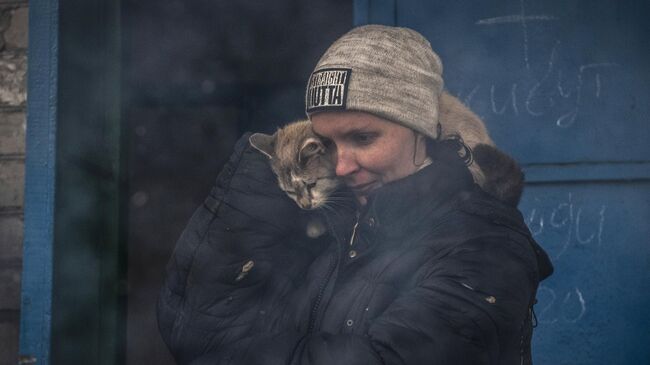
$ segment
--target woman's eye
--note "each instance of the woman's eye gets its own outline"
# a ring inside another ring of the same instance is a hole
[[[336,148],[336,146],[332,140],[328,139],[322,139],[323,146],[325,147],[325,153],[327,154],[331,154]]]
[[[376,135],[371,133],[361,133],[353,135],[353,141],[358,144],[361,145],[368,145],[375,141]]]
[[[321,138],[322,144],[323,142],[324,147],[328,149],[333,146],[333,141],[329,139]]]

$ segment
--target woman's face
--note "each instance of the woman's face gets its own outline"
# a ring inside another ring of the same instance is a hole
[[[366,197],[371,191],[380,187],[387,183],[407,176],[417,171],[418,166],[426,157],[426,148],[423,136],[406,127],[368,113],[347,111],[343,112],[323,112],[315,114],[311,118],[314,132],[321,137],[331,149],[336,165],[336,173],[354,193],[362,204],[366,204]]]

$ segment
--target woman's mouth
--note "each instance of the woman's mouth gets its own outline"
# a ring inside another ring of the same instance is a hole
[[[369,192],[374,189],[378,187],[377,185],[378,185],[376,181],[372,181],[368,183],[358,184],[353,186],[349,185],[347,186],[357,195],[361,195]]]

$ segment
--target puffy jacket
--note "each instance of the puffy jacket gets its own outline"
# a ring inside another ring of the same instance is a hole
[[[531,236],[519,211],[480,191],[462,162],[450,154],[441,154],[432,164],[409,177],[387,184],[373,194],[359,213],[354,204],[342,204],[324,216],[330,232],[318,239],[307,238],[303,224],[312,212],[302,211],[279,189],[266,157],[249,146],[246,135],[236,145],[234,154],[218,177],[215,188],[192,217],[173,252],[158,303],[158,318],[161,335],[179,364],[474,364],[529,364],[533,306],[538,283],[553,272],[547,256]]]

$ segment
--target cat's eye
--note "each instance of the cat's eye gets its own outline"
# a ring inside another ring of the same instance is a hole
[[[298,156],[298,163],[303,167],[307,165],[311,161],[314,156],[320,155],[325,153],[325,148],[321,142],[307,142],[301,149]]]
[[[316,143],[309,143],[304,147],[303,151],[308,153],[312,153],[317,151],[319,149],[319,145]]]

